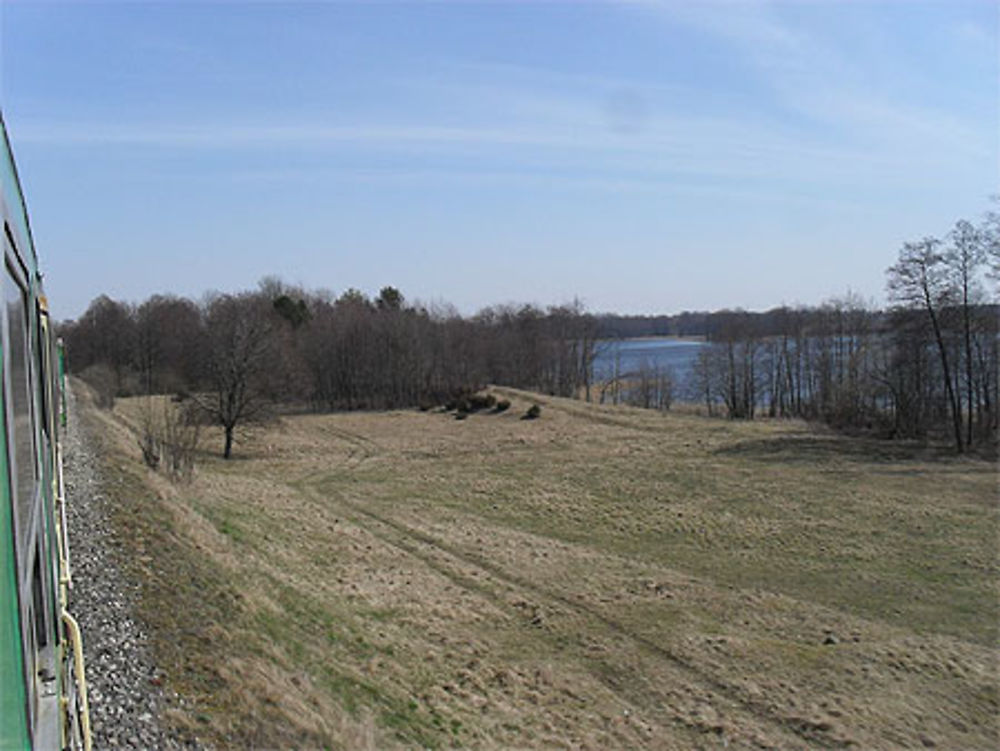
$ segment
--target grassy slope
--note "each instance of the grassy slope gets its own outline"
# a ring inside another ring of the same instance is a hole
[[[444,414],[408,412],[297,417],[258,433],[229,463],[204,454],[194,483],[176,488],[140,468],[126,427],[133,404],[99,417],[110,471],[125,478],[116,525],[144,549],[135,571],[145,582],[145,609],[168,675],[194,707],[176,717],[224,745],[352,748],[401,746],[697,748],[736,747],[992,747],[997,735],[997,504],[995,467],[984,462],[924,454],[910,447],[816,433],[795,422],[743,424],[546,399],[541,420],[520,421],[530,396],[498,388],[515,402],[511,412],[456,421]]]

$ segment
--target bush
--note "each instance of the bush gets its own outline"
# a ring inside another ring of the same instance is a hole
[[[161,444],[162,443],[167,464],[167,471],[174,480],[185,480],[190,478],[194,468],[194,460],[200,434],[199,416],[195,405],[189,404],[179,407],[172,404],[164,403]]]
[[[194,459],[200,432],[197,410],[193,404],[179,405],[172,400],[157,400],[146,396],[140,408],[138,442],[146,465],[155,471],[159,468],[162,460],[167,474],[174,480],[185,480],[190,478],[194,468]]]
[[[495,412],[501,413],[509,409],[512,403],[507,399],[501,399],[496,403],[495,408]]]
[[[98,408],[108,410],[113,409],[117,390],[117,379],[111,368],[105,364],[101,363],[89,366],[80,373],[80,378],[94,390],[95,402]]]
[[[537,404],[533,404],[526,412],[522,419],[531,420],[537,419],[541,413],[541,407]]]
[[[161,458],[161,449],[152,428],[149,424],[144,423],[141,427],[138,443],[142,453],[143,460],[147,467],[154,470],[158,469]]]
[[[467,399],[470,409],[473,412],[492,408],[496,403],[496,398],[490,394],[470,394]]]

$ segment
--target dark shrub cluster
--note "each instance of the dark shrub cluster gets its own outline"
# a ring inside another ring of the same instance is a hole
[[[463,392],[446,401],[443,408],[445,412],[453,411],[462,416],[487,410],[502,411],[495,409],[497,402],[496,397],[491,394],[474,392]]]
[[[490,409],[496,404],[496,398],[490,394],[473,394],[468,397],[469,409],[474,412]]]

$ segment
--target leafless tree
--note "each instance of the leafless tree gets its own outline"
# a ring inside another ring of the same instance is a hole
[[[138,372],[143,392],[149,394],[186,390],[197,380],[201,366],[202,323],[200,310],[189,300],[174,296],[154,295],[139,306],[135,314],[135,355],[133,361]]]
[[[225,431],[223,458],[231,458],[235,428],[240,424],[260,416],[268,405],[264,385],[270,365],[272,320],[267,300],[258,295],[246,293],[241,295],[222,295],[211,301],[205,312],[205,321],[207,348],[207,382],[210,388],[209,394],[197,396],[198,405]]]
[[[966,445],[972,445],[974,438],[973,431],[977,419],[981,419],[977,413],[982,406],[977,396],[974,377],[975,357],[973,345],[974,330],[973,323],[973,304],[982,301],[983,293],[979,284],[979,274],[986,260],[986,239],[982,232],[969,221],[960,220],[949,235],[950,244],[943,256],[950,278],[950,283],[957,293],[957,303],[960,309],[962,344],[962,360],[964,364],[966,407]]]
[[[706,346],[698,352],[691,375],[694,398],[704,400],[708,416],[715,416],[716,393],[713,382],[715,371],[712,360],[713,351]]]
[[[897,262],[887,270],[888,279],[887,284],[891,298],[901,305],[920,308],[925,312],[939,356],[943,379],[952,421],[956,450],[962,452],[965,447],[962,427],[962,415],[956,388],[952,380],[953,364],[945,338],[945,333],[941,318],[942,310],[954,302],[952,287],[949,283],[948,272],[943,256],[939,249],[941,241],[932,237],[926,237],[920,241],[904,243]]]
[[[129,390],[128,378],[133,357],[135,337],[135,325],[133,311],[129,305],[101,295],[92,302],[85,313],[63,333],[72,343],[70,354],[72,368],[78,373],[92,366],[100,364],[110,368],[114,375],[114,395],[125,395]]]

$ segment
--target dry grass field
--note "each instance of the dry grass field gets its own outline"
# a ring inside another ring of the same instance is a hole
[[[735,423],[687,414],[662,414],[492,389],[513,401],[510,411],[458,420],[440,411],[286,417],[244,439],[228,463],[217,457],[222,436],[206,433],[193,480],[175,485],[142,466],[134,433],[137,405],[125,399],[110,414],[79,404],[105,462],[116,532],[142,590],[141,609],[169,685],[187,700],[172,718],[221,748],[261,748],[910,749],[993,749],[998,744],[998,500],[996,466],[900,444],[837,436],[794,421]],[[534,401],[543,405],[540,420],[518,419]]]

